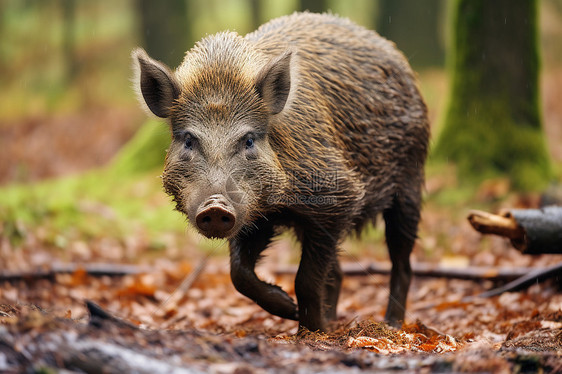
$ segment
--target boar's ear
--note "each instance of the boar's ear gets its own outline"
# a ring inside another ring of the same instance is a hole
[[[273,59],[261,70],[256,79],[256,88],[258,93],[269,109],[271,114],[276,114],[282,111],[286,103],[290,90],[291,83],[290,64],[292,52],[287,50],[285,53]]]
[[[168,118],[170,115],[170,109],[173,104],[173,101],[179,97],[180,90],[177,81],[167,66],[150,58],[143,49],[139,48],[132,52],[133,59],[137,61],[138,65],[136,80],[137,89],[142,95],[146,104],[152,113],[161,118]]]

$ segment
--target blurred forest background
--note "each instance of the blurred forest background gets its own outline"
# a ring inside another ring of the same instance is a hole
[[[131,49],[144,46],[151,55],[175,68],[195,42],[205,35],[228,29],[244,35],[270,19],[299,10],[331,11],[377,31],[395,42],[408,58],[419,76],[421,90],[428,105],[433,129],[433,145],[437,142],[451,92],[453,32],[456,26],[455,10],[462,1],[428,0],[173,0],[165,1],[131,0],[106,1],[70,0],[2,0],[0,4],[0,183],[0,218],[3,238],[13,244],[28,241],[29,228],[36,224],[44,228],[37,234],[42,242],[64,249],[73,236],[92,238],[102,235],[121,237],[123,232],[140,232],[154,248],[167,245],[161,235],[155,240],[147,232],[185,232],[185,222],[172,208],[157,179],[165,153],[168,130],[165,124],[147,117],[139,107],[131,83]],[[550,160],[549,182],[559,180],[562,161],[562,0],[542,0],[537,2],[536,30],[540,58],[539,126],[541,119]],[[492,196],[494,201],[506,196],[513,186],[512,181],[501,175],[489,175],[491,182],[482,186],[466,185],[455,178],[454,166],[446,157],[431,158],[428,168],[428,199],[453,209],[474,196]],[[154,143],[154,136],[160,139],[157,148],[146,146]],[[487,144],[477,144],[476,149],[486,149]]]
[[[136,46],[144,46],[152,56],[174,67],[180,63],[185,52],[201,37],[227,28],[244,35],[270,19],[296,10],[331,11],[377,31],[397,44],[420,75],[422,90],[430,108],[432,123],[437,124],[448,94],[445,67],[445,51],[451,44],[451,3],[441,0],[407,1],[339,0],[211,0],[203,2],[194,0],[178,0],[158,2],[139,0],[102,1],[68,0],[5,0],[0,3],[0,32],[2,36],[0,47],[0,87],[0,145],[3,155],[0,165],[0,183],[25,182],[66,174],[107,163],[140,126],[144,119],[131,88],[130,51]],[[562,152],[558,146],[562,140],[560,114],[553,114],[560,99],[560,70],[562,63],[562,2],[558,0],[541,0],[539,4],[539,30],[542,59],[542,107],[551,155],[558,161],[562,160]]]

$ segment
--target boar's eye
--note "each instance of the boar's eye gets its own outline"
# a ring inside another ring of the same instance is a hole
[[[192,135],[190,134],[186,134],[184,144],[184,148],[188,150],[192,150],[194,145],[194,139]]]
[[[192,140],[193,139],[190,138],[186,139],[186,140],[184,144],[185,148],[190,149],[192,149]]]
[[[256,157],[257,155],[257,150],[255,142],[256,138],[255,134],[251,133],[249,133],[244,137],[243,142],[243,147],[245,155],[247,158],[252,159]]]
[[[254,146],[254,139],[251,137],[250,137],[246,140],[245,145],[246,149],[252,149]]]

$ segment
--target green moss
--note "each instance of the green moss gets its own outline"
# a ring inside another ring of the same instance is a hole
[[[106,237],[121,238],[134,234],[140,230],[150,239],[169,232],[184,233],[186,229],[186,220],[181,214],[173,210],[173,205],[162,190],[160,182],[155,171],[132,177],[127,176],[117,177],[112,170],[101,170],[78,176],[48,181],[33,185],[12,185],[0,189],[0,228],[13,244],[21,243],[27,234],[27,228],[42,227],[42,239],[61,248],[59,237],[88,239],[98,237]]]
[[[139,129],[133,138],[123,147],[115,158],[110,170],[118,175],[130,175],[154,170],[162,167],[165,159],[166,151],[170,144],[170,132],[167,124],[159,120],[149,120]]]
[[[506,115],[505,103],[501,98],[493,97],[483,103],[479,100],[472,103],[451,103],[445,119],[446,124],[441,132],[438,144],[434,151],[432,156],[438,159],[452,161],[457,164],[457,169],[460,180],[478,182],[488,178],[504,175],[509,176],[516,188],[526,190],[544,187],[552,175],[549,157],[546,151],[544,136],[542,132],[523,122],[517,122],[512,118]]]

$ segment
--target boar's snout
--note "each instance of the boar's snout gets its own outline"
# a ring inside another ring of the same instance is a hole
[[[236,216],[233,209],[225,198],[221,195],[213,195],[201,204],[197,212],[195,220],[197,227],[202,234],[210,238],[223,238],[228,236],[235,225],[236,221]]]

